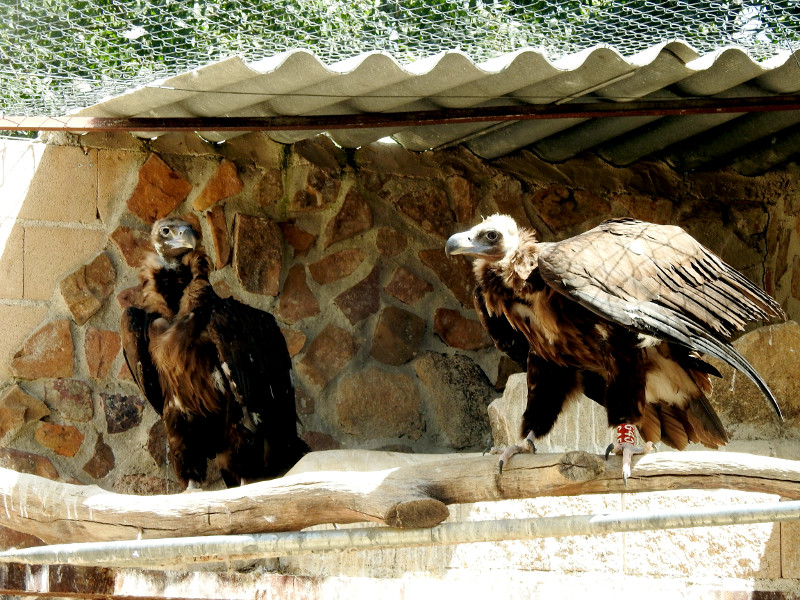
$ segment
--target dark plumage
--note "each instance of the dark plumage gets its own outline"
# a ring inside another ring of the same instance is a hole
[[[646,442],[662,441],[681,450],[691,441],[715,448],[729,441],[723,426],[706,397],[711,391],[710,375],[720,376],[716,369],[702,360],[700,352],[714,356],[746,374],[762,390],[780,418],[778,403],[760,375],[726,340],[748,322],[786,318],[778,303],[679,228],[626,219],[609,220],[581,235],[554,243],[538,243],[533,232],[519,228],[509,216],[494,215],[470,230],[448,239],[446,253],[472,255],[477,283],[474,298],[479,317],[498,348],[520,363],[527,363],[529,392],[521,433],[530,439],[548,434],[565,404],[582,393],[607,408],[609,426],[635,425]]]
[[[309,448],[297,435],[297,418],[290,357],[282,334],[273,316],[232,299],[218,297],[208,280],[210,262],[189,223],[171,217],[155,222],[151,235],[157,254],[148,256],[140,270],[143,306],[126,308],[121,323],[124,355],[136,382],[154,408],[163,416],[168,436],[171,460],[181,481],[193,488],[206,478],[207,460],[216,458],[227,486],[279,476],[289,469]]]

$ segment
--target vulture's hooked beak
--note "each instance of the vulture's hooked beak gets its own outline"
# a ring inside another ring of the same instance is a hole
[[[193,230],[190,226],[186,226],[179,229],[177,235],[173,238],[165,241],[164,244],[172,249],[186,248],[195,249],[197,240]]]
[[[485,246],[474,242],[471,236],[471,231],[465,231],[451,236],[447,241],[445,247],[445,252],[447,256],[463,254],[478,256],[485,254],[489,249]]]

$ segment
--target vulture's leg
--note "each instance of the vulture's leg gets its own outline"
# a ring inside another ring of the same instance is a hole
[[[627,424],[621,424],[617,426],[617,439],[615,443],[610,444],[606,450],[605,455],[606,461],[612,450],[615,454],[622,455],[622,467],[623,479],[626,485],[631,473],[631,459],[634,454],[645,454],[649,452],[653,449],[653,442],[647,442],[644,447],[635,446],[635,429],[633,425]]]
[[[491,454],[500,454],[499,465],[499,471],[502,475],[503,467],[513,455],[524,452],[536,453],[536,448],[534,442],[534,434],[531,430],[521,444],[523,445],[511,444],[501,451],[499,448],[493,447],[489,450]]]
[[[552,429],[566,401],[577,396],[582,390],[579,372],[571,367],[562,367],[531,354],[528,358],[527,371],[527,382],[528,388],[526,408],[523,414],[522,434],[526,434],[523,446],[509,445],[503,452],[499,461],[499,468],[501,473],[504,466],[514,454],[527,451],[535,453],[534,439],[543,437]]]

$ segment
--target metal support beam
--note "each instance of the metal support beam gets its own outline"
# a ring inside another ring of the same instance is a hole
[[[347,114],[343,115],[249,117],[82,117],[75,116],[49,117],[0,116],[0,130],[35,131],[130,131],[139,132],[194,131],[268,131],[360,129],[487,122],[514,121],[536,119],[590,118],[634,116],[675,116],[699,114],[764,112],[800,110],[800,94],[737,98],[696,98],[660,100],[634,100],[626,102],[613,102],[603,101],[559,104],[534,104],[400,112]]]
[[[55,545],[0,552],[0,562],[16,562],[30,564],[68,564],[74,566],[93,566],[151,568],[177,568],[196,563],[216,563],[304,554],[322,551],[406,547],[529,539],[708,526],[737,525],[800,520],[800,500],[782,503],[733,507],[686,509],[654,514],[647,512],[630,512],[611,514],[566,516],[528,519],[446,523],[427,529],[360,528],[245,535],[196,537],[149,540]]]

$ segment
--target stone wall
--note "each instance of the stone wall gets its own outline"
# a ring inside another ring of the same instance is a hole
[[[217,291],[274,313],[282,325],[295,365],[302,433],[313,449],[351,447],[421,452],[481,450],[489,440],[488,404],[500,395],[513,365],[491,347],[471,308],[471,271],[466,259],[448,260],[442,251],[446,237],[499,210],[536,229],[544,241],[576,234],[612,215],[679,224],[775,296],[794,320],[800,317],[800,178],[794,167],[752,179],[728,171],[679,175],[662,163],[642,163],[620,170],[589,157],[552,166],[525,152],[488,163],[459,148],[419,154],[383,144],[345,152],[323,137],[289,146],[278,145],[259,133],[238,137],[223,145],[206,144],[196,136],[169,134],[146,143],[127,136],[52,137],[49,145],[36,142],[6,142],[3,149],[0,206],[0,327],[5,333],[0,339],[0,465],[65,481],[92,483],[121,492],[156,493],[179,491],[167,459],[163,426],[131,380],[121,354],[118,326],[121,309],[136,300],[137,264],[150,245],[146,237],[152,220],[167,213],[185,215],[197,224],[217,268],[211,279]]]

